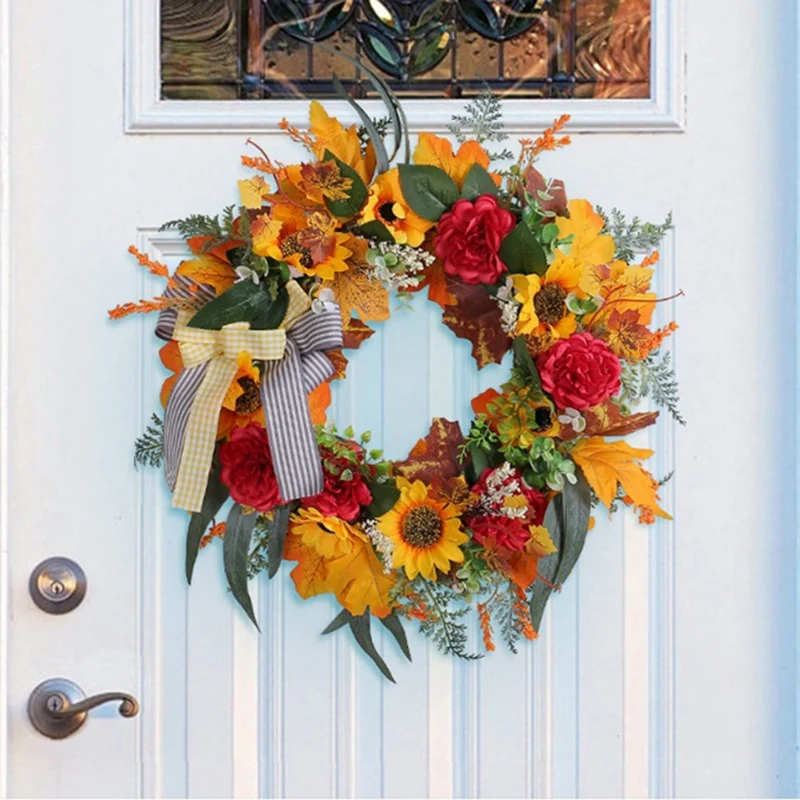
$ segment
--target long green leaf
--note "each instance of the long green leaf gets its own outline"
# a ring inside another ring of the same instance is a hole
[[[540,559],[537,571],[543,580],[536,579],[532,587],[529,603],[532,626],[538,634],[545,608],[553,589],[549,584],[553,584],[559,565],[563,543],[563,530],[561,521],[560,504],[561,495],[557,494],[551,501],[546,511],[543,523],[547,529],[557,551]]]
[[[527,379],[527,383],[532,387],[541,392],[541,385],[539,373],[535,363],[527,347],[524,336],[517,336],[513,342],[512,347],[516,366],[525,373]]]
[[[396,640],[400,648],[409,661],[412,661],[410,650],[406,634],[399,616],[393,612],[379,621],[389,630]]]
[[[577,468],[576,472],[577,480],[576,484],[566,483],[561,496],[562,529],[564,533],[561,550],[561,555],[554,583],[561,586],[570,575],[581,554],[584,547],[588,531],[591,506],[591,491],[588,483],[581,470]]]
[[[353,615],[347,609],[343,609],[326,627],[322,632],[322,636],[333,632],[350,623],[353,617]]]
[[[203,501],[201,511],[192,513],[187,533],[186,554],[186,572],[187,582],[191,584],[194,566],[198,555],[200,542],[209,524],[229,496],[228,488],[220,481],[220,469],[219,465],[211,471]]]
[[[336,55],[337,58],[343,58],[365,73],[387,108],[393,131],[395,146],[392,154],[388,157],[389,161],[393,160],[399,149],[402,138],[405,138],[406,148],[406,162],[408,162],[410,149],[408,137],[408,127],[404,112],[397,98],[383,79],[369,67],[357,59],[324,43],[317,43],[316,46],[321,47]]]
[[[248,580],[247,571],[252,534],[258,517],[258,513],[245,514],[240,504],[235,504],[228,515],[225,535],[223,539],[223,561],[225,574],[234,597],[244,610],[255,626],[260,630],[255,615],[248,589]]]
[[[391,672],[383,659],[377,650],[372,640],[370,629],[370,613],[368,609],[363,615],[354,617],[350,620],[350,627],[356,641],[364,652],[368,655],[385,677],[392,682],[396,682]]]
[[[389,160],[383,140],[370,117],[353,98],[349,95],[336,74],[331,75],[331,81],[337,96],[345,100],[352,106],[359,116],[373,144],[375,150],[377,166],[377,170],[380,174],[389,170]]]
[[[267,546],[268,562],[268,577],[271,579],[278,571],[283,558],[284,545],[287,532],[289,519],[292,509],[291,504],[286,504],[277,508],[273,519],[270,525],[269,537]]]

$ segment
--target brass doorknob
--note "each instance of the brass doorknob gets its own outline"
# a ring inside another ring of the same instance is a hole
[[[33,690],[28,700],[28,715],[35,729],[49,738],[62,739],[71,735],[85,723],[89,710],[108,702],[120,701],[119,714],[124,717],[135,717],[139,711],[139,703],[132,695],[121,692],[110,692],[100,694],[87,698],[81,688],[72,681],[62,678],[55,678],[44,681]]]

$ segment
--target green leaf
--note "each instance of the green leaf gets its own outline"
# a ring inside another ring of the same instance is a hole
[[[395,679],[381,656],[378,652],[372,640],[370,629],[370,613],[368,609],[364,615],[353,617],[350,621],[350,627],[356,641],[364,652],[368,655],[385,677],[395,684]]]
[[[526,345],[524,336],[519,336],[514,339],[512,347],[515,364],[525,374],[527,384],[541,392],[541,385],[538,370],[534,361]]]
[[[215,516],[229,495],[228,487],[223,484],[220,479],[220,469],[219,465],[211,471],[203,501],[201,511],[192,513],[187,533],[186,554],[186,572],[187,582],[191,584],[194,566],[198,555],[200,542],[209,524]]]
[[[591,505],[591,494],[589,486],[583,474],[577,470],[577,484],[566,483],[563,491],[555,496],[549,505],[545,516],[544,523],[558,551],[540,560],[538,571],[541,576],[555,586],[560,587],[570,575],[584,547],[588,530]],[[538,578],[534,583],[530,600],[531,619],[534,630],[538,631],[545,608],[553,589]]]
[[[397,487],[395,481],[391,480],[383,482],[374,481],[366,483],[372,495],[373,500],[370,506],[366,510],[367,517],[378,518],[392,509],[396,503],[400,496],[400,491]]]
[[[404,198],[412,210],[422,218],[431,221],[437,221],[459,198],[459,192],[456,184],[450,176],[438,167],[431,165],[415,165],[403,164],[398,166],[402,193]]]
[[[392,243],[395,241],[393,236],[386,226],[378,220],[373,220],[362,225],[355,230],[361,236],[365,238]]]
[[[360,211],[368,196],[368,190],[358,173],[351,167],[326,150],[324,156],[325,161],[334,160],[338,166],[342,176],[353,181],[346,200],[337,200],[325,199],[328,210],[337,217],[345,218],[354,216]]]
[[[410,650],[408,643],[407,637],[400,618],[394,611],[392,613],[381,619],[381,623],[390,631],[396,640],[400,648],[409,661],[412,661]]]
[[[548,223],[542,227],[542,240],[547,244],[554,241],[558,237],[559,231],[558,225],[554,223]]]
[[[278,571],[283,558],[283,553],[285,540],[288,528],[289,518],[291,514],[292,508],[291,504],[285,504],[277,508],[273,519],[270,525],[270,532],[268,542],[268,577],[271,579]]]
[[[226,530],[223,540],[223,562],[226,577],[233,595],[256,627],[260,630],[256,619],[248,589],[248,580],[247,571],[251,540],[254,527],[259,515],[255,511],[247,515],[239,504],[235,504],[228,515]]]
[[[347,609],[343,609],[326,627],[322,632],[322,636],[333,632],[350,623],[354,616]]]
[[[547,271],[547,262],[545,252],[542,246],[524,222],[520,222],[502,241],[499,252],[500,258],[507,267],[511,273],[535,274],[542,275]]]
[[[481,447],[475,444],[471,444],[469,450],[475,475],[475,479],[478,480],[483,472],[490,466],[489,457],[488,453]]]
[[[254,284],[249,280],[236,283],[222,294],[202,307],[189,321],[188,326],[210,330],[219,330],[225,325],[235,322],[249,322],[253,329],[264,330],[277,328],[285,315],[288,304],[288,293],[284,286],[280,287],[277,297],[273,302],[262,286]]]
[[[468,172],[464,181],[461,191],[461,196],[466,199],[473,200],[480,196],[488,194],[493,196],[497,196],[497,187],[488,172],[479,164],[475,162]]]
[[[377,170],[380,174],[389,170],[389,160],[383,140],[369,115],[349,95],[336,74],[334,72],[331,76],[331,81],[336,93],[340,98],[345,100],[352,106],[359,116],[363,125],[366,130],[375,150]]]
[[[576,469],[577,483],[573,484],[567,481],[563,491],[559,496],[561,499],[560,510],[562,517],[562,529],[564,533],[559,564],[554,583],[559,586],[564,583],[571,573],[581,554],[584,547],[588,531],[591,506],[591,493],[589,485],[580,469]]]

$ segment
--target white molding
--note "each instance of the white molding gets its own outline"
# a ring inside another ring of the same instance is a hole
[[[8,797],[9,750],[8,703],[9,699],[8,664],[8,652],[10,610],[9,595],[9,493],[10,489],[9,456],[9,416],[10,386],[9,381],[10,351],[11,265],[10,118],[11,111],[10,80],[11,57],[10,50],[10,0],[0,0],[0,798]]]
[[[160,65],[159,0],[125,0],[124,129],[126,133],[212,133],[276,133],[278,121],[284,117],[301,126],[307,119],[307,101],[232,100],[223,101],[161,100],[160,95]],[[570,128],[572,133],[661,132],[682,132],[685,126],[686,86],[684,47],[684,0],[653,0],[651,67],[652,98],[647,100],[591,99],[567,100],[508,100],[505,104],[506,127],[510,133],[530,133],[548,126],[554,118],[566,112],[572,113]],[[444,131],[453,113],[458,113],[464,101],[409,100],[404,104],[411,130]],[[342,100],[325,103],[332,113],[344,116],[351,112]],[[380,115],[380,101],[367,101],[363,105],[371,115]]]

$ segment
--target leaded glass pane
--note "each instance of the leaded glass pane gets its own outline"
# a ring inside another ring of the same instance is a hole
[[[161,0],[162,59],[162,97],[169,99],[251,99],[332,96],[331,75],[335,72],[355,96],[369,96],[369,83],[340,53],[348,54],[377,69],[399,95],[407,97],[468,97],[489,83],[496,91],[514,97],[646,98],[650,96],[651,0],[344,0]]]

